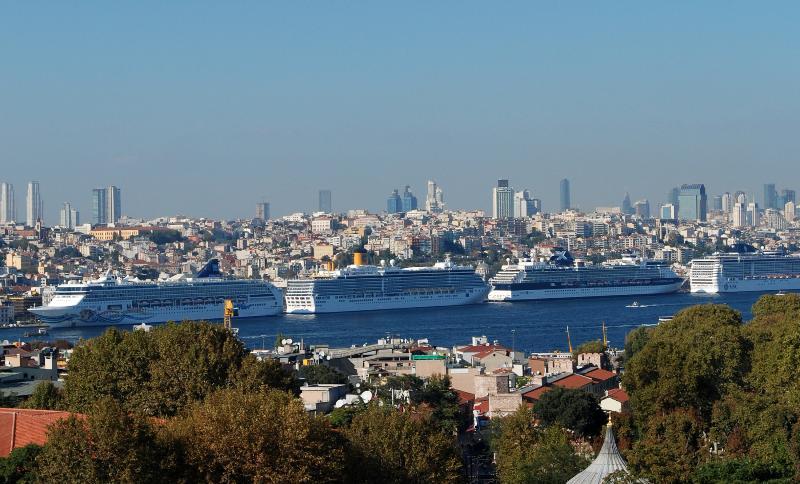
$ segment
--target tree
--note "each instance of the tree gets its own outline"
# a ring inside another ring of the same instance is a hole
[[[33,392],[28,399],[24,402],[23,407],[32,409],[53,410],[61,409],[63,402],[61,392],[51,381],[41,381],[35,388]]]
[[[577,355],[584,353],[602,353],[606,350],[605,346],[601,340],[594,340],[585,342],[578,346],[574,351],[574,356],[577,357]]]
[[[23,447],[15,448],[6,458],[0,458],[0,483],[7,484],[31,484],[39,482],[36,463],[36,459],[41,451],[41,447],[35,444],[30,444]]]
[[[423,387],[415,391],[411,396],[412,403],[426,406],[432,409],[431,418],[432,422],[438,426],[443,430],[453,432],[465,427],[466,421],[463,417],[458,402],[458,395],[450,388],[450,379],[446,376],[433,375],[425,382]]]
[[[70,373],[65,383],[64,394],[66,407],[76,412],[86,412],[95,401],[106,396],[113,398],[127,410],[152,416],[167,417],[175,415],[194,401],[200,400],[217,389],[236,386],[243,388],[259,388],[265,385],[287,390],[296,390],[296,381],[283,372],[276,362],[258,362],[248,354],[242,343],[229,331],[218,325],[200,322],[185,322],[180,324],[169,324],[155,328],[149,332],[121,332],[113,328],[77,347],[70,362]]]
[[[566,389],[555,386],[551,391],[544,393],[534,406],[534,413],[544,426],[556,426],[570,429],[580,436],[585,437],[593,437],[599,435],[606,420],[605,414],[600,407],[596,397],[582,390]]]
[[[218,482],[331,482],[339,479],[343,467],[344,455],[341,449],[343,443],[323,419],[309,416],[299,400],[279,391],[247,393],[234,389],[224,389],[209,395],[206,400],[192,405],[185,416],[175,418],[166,425],[180,444],[186,465],[196,470],[195,481]]]
[[[629,361],[630,359],[644,347],[649,339],[650,333],[650,328],[643,326],[641,326],[634,329],[627,334],[625,340],[625,359]]]
[[[347,377],[335,369],[325,365],[319,364],[317,365],[312,365],[302,366],[298,372],[298,377],[305,380],[306,383],[311,384],[343,384],[347,382]]]
[[[353,418],[352,423],[343,432],[348,442],[347,482],[365,483],[380,482],[389,483],[422,482],[453,483],[460,481],[462,465],[454,437],[443,432],[424,415],[406,413],[390,407],[373,404]]]
[[[492,447],[495,452],[497,463],[497,472],[501,482],[514,484],[533,483],[564,483],[588,466],[588,460],[576,453],[570,442],[567,434],[561,427],[551,426],[544,429],[537,428],[534,424],[534,414],[525,406],[521,406],[516,412],[497,420],[493,425]]]
[[[627,363],[623,381],[631,399],[632,407],[637,418],[642,418],[680,408],[696,409],[703,422],[709,424],[714,403],[732,389],[740,385],[749,367],[749,344],[742,334],[740,314],[726,306],[716,305],[704,305],[688,308],[678,313],[673,320],[664,323],[653,329],[648,341]]]
[[[48,433],[48,439],[36,461],[40,478],[44,482],[153,482],[165,473],[161,466],[163,453],[150,425],[144,418],[127,412],[113,399],[107,397],[96,403],[86,419],[74,415],[52,425]]]

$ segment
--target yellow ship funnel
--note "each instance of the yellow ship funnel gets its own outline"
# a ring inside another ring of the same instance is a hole
[[[365,265],[366,265],[366,253],[362,252],[354,252],[353,255],[354,265],[360,266]]]

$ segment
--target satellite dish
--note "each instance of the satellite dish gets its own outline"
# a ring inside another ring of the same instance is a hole
[[[286,343],[284,344],[287,344],[291,345],[293,342],[294,341],[290,338],[288,338],[287,340],[286,338]]]
[[[284,345],[288,344],[289,339],[282,339],[281,342],[282,345]]]
[[[334,405],[334,408],[338,408],[337,409],[342,407],[346,404],[346,400],[344,399],[338,399]]]
[[[368,390],[366,390],[360,394],[360,398],[365,402],[369,402],[372,400],[373,396],[372,392]]]

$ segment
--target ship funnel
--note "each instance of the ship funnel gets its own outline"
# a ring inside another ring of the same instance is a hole
[[[353,255],[354,261],[354,265],[359,266],[366,265],[366,253],[362,252],[354,252]]]

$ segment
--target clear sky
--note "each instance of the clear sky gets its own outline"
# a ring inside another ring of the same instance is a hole
[[[123,212],[137,217],[179,213],[220,217],[253,216],[256,201],[270,201],[274,215],[315,208],[318,188],[332,188],[334,209],[382,209],[392,188],[410,184],[422,202],[427,178],[437,179],[451,208],[490,208],[490,190],[497,178],[509,178],[516,189],[528,188],[551,210],[558,206],[558,181],[565,176],[572,180],[573,205],[619,205],[626,189],[632,196],[662,203],[669,187],[686,182],[705,182],[711,194],[742,189],[760,196],[764,181],[800,190],[800,28],[800,2],[707,1],[663,2],[442,1],[364,2],[350,1],[220,2],[180,1],[73,2],[55,1],[3,2],[0,6],[0,180],[15,183],[19,215],[24,214],[25,183],[39,179],[48,223],[56,222],[60,203],[70,200],[88,221],[91,187],[115,184],[123,189]]]

